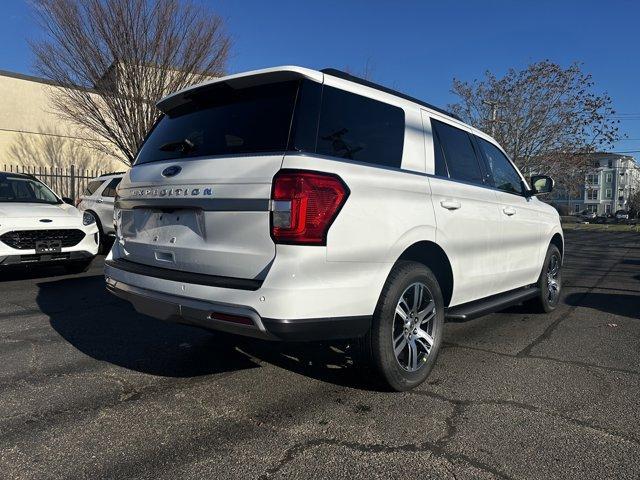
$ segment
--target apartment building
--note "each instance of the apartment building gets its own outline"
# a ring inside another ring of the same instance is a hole
[[[595,212],[599,215],[614,213],[618,210],[627,209],[629,200],[632,195],[640,190],[640,167],[632,156],[610,153],[598,153],[592,155],[593,168],[585,177],[581,198],[567,200],[570,210],[575,213],[585,210]]]

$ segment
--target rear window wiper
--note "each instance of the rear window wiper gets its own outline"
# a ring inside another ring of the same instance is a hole
[[[175,152],[188,153],[196,149],[196,145],[192,141],[188,139],[178,140],[180,141],[169,142],[164,144],[159,147],[159,150],[169,152]]]

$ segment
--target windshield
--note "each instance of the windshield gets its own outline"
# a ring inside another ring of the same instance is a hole
[[[60,201],[51,190],[42,183],[36,180],[24,177],[19,177],[0,174],[0,203],[34,203],[59,204]]]
[[[286,152],[295,101],[299,83],[298,80],[264,85],[241,89],[234,89],[226,84],[215,84],[207,88],[197,90],[192,95],[189,102],[165,113],[151,132],[140,150],[135,163],[142,164],[155,161],[191,157],[268,152]]]

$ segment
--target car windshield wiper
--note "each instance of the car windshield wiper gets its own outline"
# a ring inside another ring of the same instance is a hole
[[[175,152],[188,153],[196,149],[196,145],[188,139],[184,139],[179,141],[169,142],[164,144],[159,147],[159,150],[169,152]]]

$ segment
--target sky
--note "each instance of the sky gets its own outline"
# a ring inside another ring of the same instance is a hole
[[[433,104],[445,107],[456,99],[450,91],[453,78],[470,81],[482,77],[487,69],[500,76],[509,68],[523,68],[530,63],[547,59],[566,66],[579,61],[584,71],[593,75],[596,91],[609,93],[620,118],[620,129],[628,137],[615,145],[614,151],[640,154],[640,1],[544,0],[420,1],[344,0],[340,1],[220,0],[195,0],[210,7],[224,19],[234,45],[227,70],[231,73],[278,65],[299,65],[314,68],[348,68],[357,74],[369,63],[373,80]],[[32,18],[28,0],[3,0],[0,7],[0,69],[33,75],[33,60],[28,41],[42,34]]]

